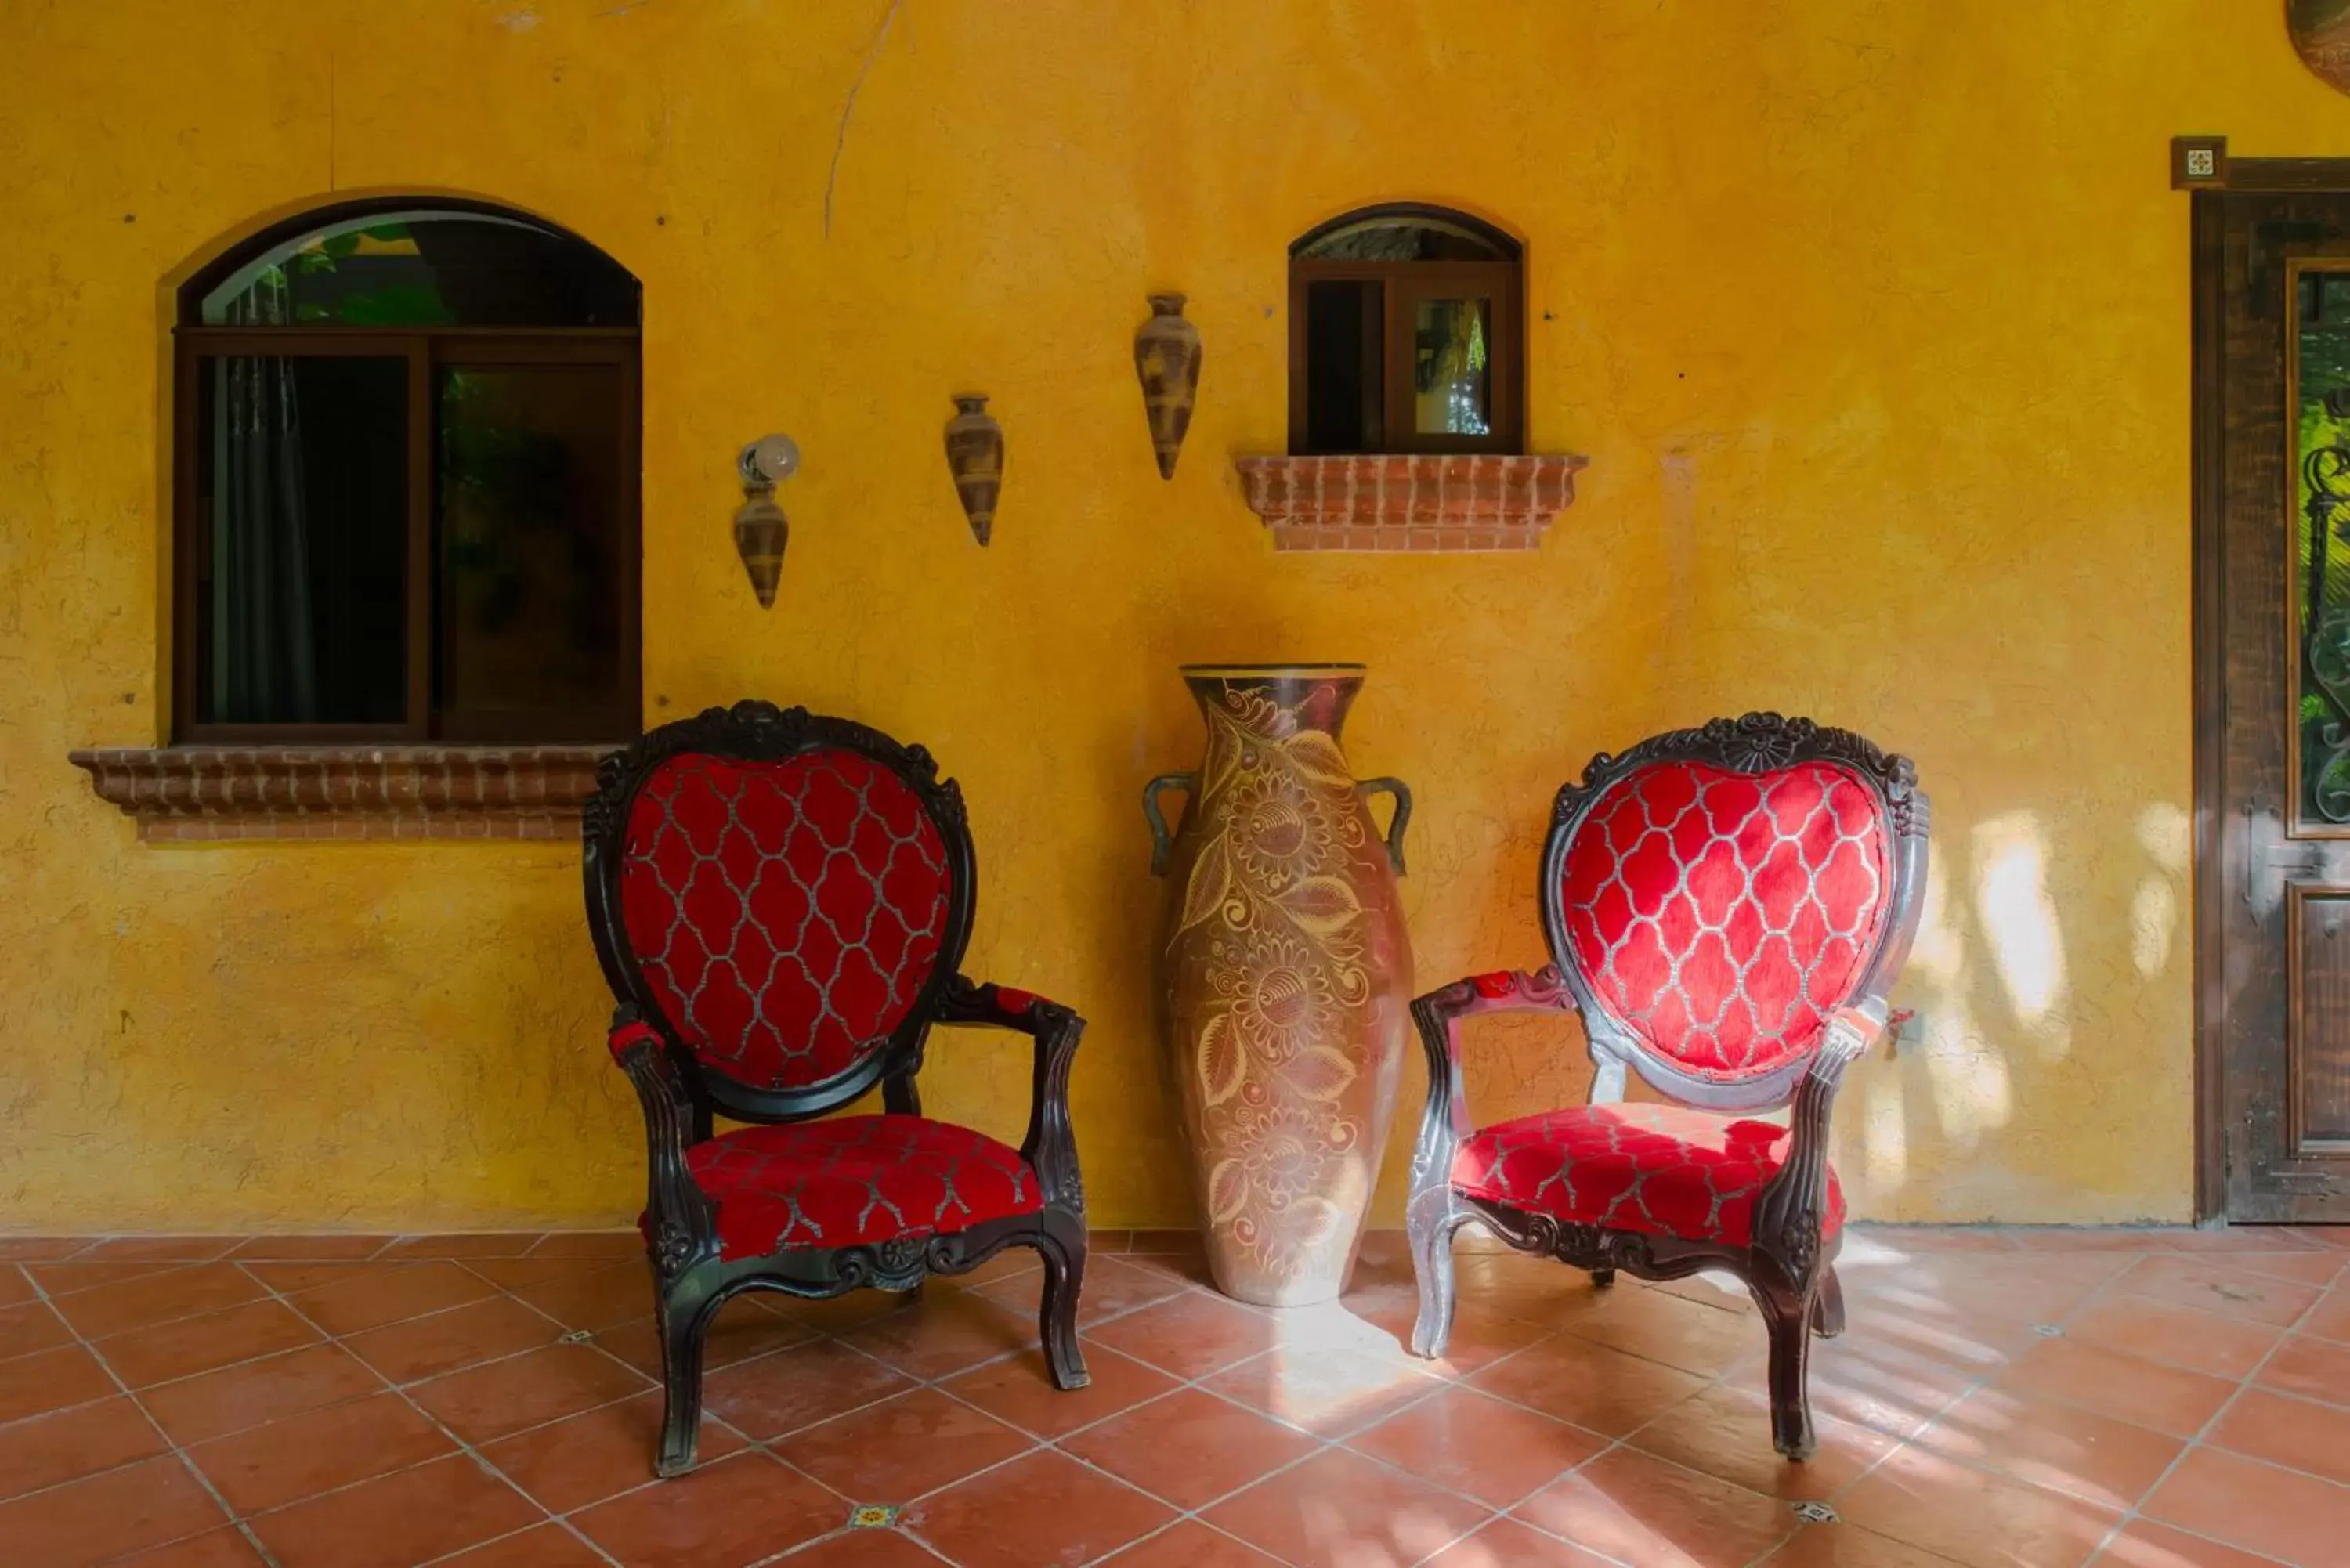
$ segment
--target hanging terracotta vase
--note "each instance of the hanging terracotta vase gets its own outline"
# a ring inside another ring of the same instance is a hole
[[[736,546],[762,608],[771,608],[775,599],[789,529],[785,514],[773,499],[773,485],[755,485],[749,488],[744,504],[736,512],[733,525]]]
[[[988,400],[985,394],[955,394],[953,400],[959,411],[945,426],[946,454],[957,492],[973,535],[982,547],[989,544],[1001,486],[1004,452],[1003,431],[997,421],[985,411]]]
[[[2286,20],[2292,40],[2303,63],[2315,74],[2334,88],[2350,91],[2350,0],[2288,0]]]
[[[1201,345],[1198,328],[1182,317],[1185,296],[1171,293],[1149,296],[1155,315],[1136,332],[1134,352],[1158,464],[1163,478],[1172,477],[1196,400],[1201,360]]]
[[[1384,1153],[1409,1024],[1413,967],[1396,888],[1410,794],[1398,780],[1355,781],[1338,742],[1341,722],[1364,678],[1361,665],[1185,667],[1182,672],[1207,724],[1206,752],[1199,772],[1153,780],[1143,803],[1154,834],[1154,868],[1170,879],[1159,988],[1169,1086],[1191,1157],[1215,1284],[1227,1294],[1255,1304],[1291,1307],[1331,1299],[1345,1286]],[[1171,838],[1156,802],[1162,789],[1186,789],[1189,804]],[[1397,807],[1386,841],[1378,834],[1365,797],[1384,790]]]

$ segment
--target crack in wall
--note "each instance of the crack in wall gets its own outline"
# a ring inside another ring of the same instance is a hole
[[[831,230],[837,175],[851,119],[859,93],[883,47],[904,0],[891,0],[866,50],[858,71],[849,88],[837,129],[836,143],[828,169],[824,204],[824,234],[828,238]]]

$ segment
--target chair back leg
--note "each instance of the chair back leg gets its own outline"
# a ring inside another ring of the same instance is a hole
[[[1077,1312],[1087,1253],[1087,1236],[1083,1221],[1048,1208],[1037,1249],[1045,1269],[1039,1312],[1040,1334],[1046,1361],[1056,1387],[1065,1391],[1086,1387],[1091,1376],[1085,1365],[1076,1333]]]
[[[1813,1332],[1821,1338],[1833,1338],[1843,1333],[1846,1322],[1845,1308],[1840,1282],[1833,1265],[1822,1270],[1812,1315]]]

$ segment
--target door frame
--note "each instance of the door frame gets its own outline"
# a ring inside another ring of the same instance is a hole
[[[2220,634],[2225,600],[2223,451],[2226,424],[2223,352],[2225,198],[2229,192],[2350,192],[2350,159],[2230,159],[2224,136],[2175,138],[2171,149],[2171,186],[2191,192],[2191,638],[2193,769],[2193,872],[2192,915],[2195,1105],[2194,1217],[2198,1224],[2225,1223],[2227,1189],[2222,1041],[2226,1012],[2226,940],[2221,860],[2226,851],[2223,825],[2231,819],[2223,794],[2226,652]],[[2201,169],[2189,160],[2191,151],[2206,154]]]

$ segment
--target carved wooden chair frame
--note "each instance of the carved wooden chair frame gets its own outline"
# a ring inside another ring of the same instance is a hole
[[[1424,1357],[1440,1356],[1450,1335],[1454,1303],[1451,1239],[1461,1225],[1477,1220],[1513,1248],[1586,1269],[1603,1288],[1619,1269],[1644,1279],[1667,1280],[1717,1268],[1745,1282],[1768,1324],[1773,1444],[1791,1459],[1810,1459],[1815,1446],[1805,1386],[1809,1337],[1841,1333],[1845,1308],[1833,1262],[1841,1238],[1823,1239],[1828,1126],[1834,1097],[1846,1068],[1889,1030],[1887,993],[1907,959],[1920,917],[1928,859],[1929,809],[1911,763],[1854,733],[1772,713],[1752,713],[1651,738],[1618,757],[1601,753],[1556,795],[1539,890],[1552,962],[1534,972],[1503,971],[1461,980],[1415,999],[1412,1013],[1430,1064],[1430,1095],[1415,1150],[1406,1227],[1420,1290],[1411,1349]],[[1655,763],[1693,763],[1754,775],[1810,763],[1834,763],[1870,787],[1891,835],[1889,909],[1843,1004],[1831,1013],[1815,1045],[1751,1078],[1727,1083],[1693,1075],[1617,1023],[1577,964],[1567,939],[1562,872],[1570,846],[1594,806],[1618,782]],[[1585,1023],[1596,1068],[1591,1104],[1621,1100],[1627,1066],[1673,1100],[1704,1109],[1752,1113],[1794,1103],[1786,1158],[1755,1197],[1749,1246],[1687,1240],[1555,1219],[1456,1190],[1451,1179],[1458,1146],[1476,1130],[1466,1109],[1457,1029],[1461,1019],[1501,1011],[1575,1011]]]
[[[697,1449],[703,1338],[721,1304],[742,1291],[775,1291],[803,1298],[831,1298],[862,1287],[914,1293],[927,1275],[964,1273],[1009,1245],[1035,1247],[1045,1264],[1039,1318],[1043,1348],[1055,1386],[1073,1390],[1089,1383],[1075,1327],[1088,1241],[1085,1201],[1068,1107],[1068,1075],[1086,1022],[1068,1007],[1020,991],[971,981],[959,972],[975,912],[975,856],[961,791],[921,745],[905,745],[858,722],[746,701],[660,727],[603,762],[583,816],[584,873],[589,931],[618,1003],[608,1045],[637,1091],[648,1127],[649,1178],[644,1225],[654,1282],[667,1407],[656,1470],[665,1478],[691,1469]],[[664,762],[687,753],[759,763],[828,748],[858,753],[885,768],[917,796],[945,846],[949,906],[934,964],[904,1017],[884,1042],[832,1078],[805,1087],[772,1092],[743,1082],[693,1056],[641,973],[622,918],[621,888],[629,819],[636,794]],[[1019,1154],[1037,1177],[1043,1207],[951,1232],[837,1247],[789,1248],[766,1256],[723,1261],[713,1206],[690,1174],[686,1149],[711,1137],[714,1114],[764,1126],[803,1121],[844,1106],[879,1083],[888,1113],[920,1115],[917,1079],[932,1024],[993,1026],[1026,1034],[1035,1043],[1030,1118]]]

